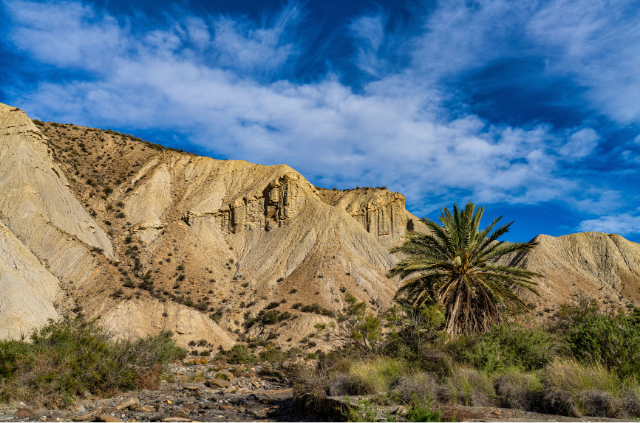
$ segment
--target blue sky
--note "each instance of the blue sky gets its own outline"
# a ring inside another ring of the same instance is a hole
[[[383,186],[406,195],[408,208],[418,215],[437,216],[440,207],[471,200],[487,206],[487,218],[502,214],[515,222],[510,240],[527,240],[540,233],[558,235],[589,230],[617,233],[640,242],[640,35],[640,4],[630,1],[355,1],[144,1],[0,1],[0,101],[22,108],[33,118],[120,130],[152,141],[218,158],[242,159],[261,164],[289,164],[316,185],[327,187]]]

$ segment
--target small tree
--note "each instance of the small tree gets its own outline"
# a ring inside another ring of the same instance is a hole
[[[416,354],[421,354],[424,348],[441,333],[445,320],[445,315],[443,307],[437,303],[414,306],[408,301],[402,298],[396,300],[396,304],[389,309],[382,317],[386,322],[386,326],[389,330],[387,337],[388,339],[387,350],[397,355]],[[409,351],[400,351],[404,349]]]
[[[352,295],[348,293],[345,296],[346,306],[341,313],[338,314],[336,323],[332,322],[330,326],[333,330],[333,337],[353,347],[359,352],[364,355],[369,355],[373,353],[377,353],[383,345],[382,326],[382,320],[368,311],[366,303],[360,302]]]

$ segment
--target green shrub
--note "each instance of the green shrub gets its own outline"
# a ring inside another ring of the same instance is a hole
[[[630,315],[622,312],[613,316],[608,316],[600,314],[595,314],[587,317],[580,324],[570,327],[567,331],[566,338],[572,353],[580,360],[595,363],[600,363],[616,372],[620,377],[625,378],[629,376],[640,378],[640,309],[635,308]]]
[[[242,344],[237,344],[232,347],[227,357],[230,362],[235,364],[248,363],[254,363],[258,361],[254,354],[251,353],[246,345]]]
[[[489,333],[468,337],[461,337],[451,341],[444,348],[461,362],[468,364],[477,369],[487,372],[498,372],[511,367],[515,367],[525,370],[535,370],[540,369],[553,360],[553,358],[564,351],[565,347],[563,342],[558,336],[545,331],[539,328],[513,328],[506,325],[495,326]]]
[[[260,353],[260,357],[263,361],[267,361],[272,363],[276,362],[280,363],[287,359],[287,355],[281,350],[273,348],[270,348],[265,350]]]
[[[434,408],[432,399],[428,399],[424,401],[420,401],[416,395],[414,395],[413,402],[406,417],[408,422],[439,422],[443,421],[442,417],[443,411]]]
[[[271,310],[279,306],[280,304],[280,302],[271,302],[263,309],[267,310]]]
[[[185,352],[176,346],[171,334],[167,332],[134,340],[115,340],[113,335],[93,322],[88,323],[67,318],[58,322],[53,322],[31,335],[31,344],[20,341],[0,341],[0,377],[6,381],[0,388],[0,399],[7,401],[18,399],[35,400],[39,397],[48,397],[47,401],[53,401],[53,405],[68,405],[74,396],[88,391],[96,395],[103,396],[147,386],[158,379],[163,364],[173,359],[185,357]]]
[[[330,310],[326,309],[317,303],[312,303],[312,304],[304,306],[300,309],[303,312],[312,313],[326,316],[334,318],[336,317],[334,312]],[[296,305],[298,304],[294,304],[293,308],[297,308]]]

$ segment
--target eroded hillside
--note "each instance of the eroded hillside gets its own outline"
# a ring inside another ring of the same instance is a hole
[[[230,347],[237,336],[245,334],[272,338],[282,345],[301,346],[298,342],[314,332],[314,324],[328,321],[342,306],[346,291],[367,302],[375,309],[388,306],[398,284],[384,276],[397,260],[388,250],[417,219],[404,209],[404,196],[379,189],[350,191],[337,203],[288,166],[261,166],[242,161],[215,160],[169,149],[124,134],[69,125],[38,122],[34,125],[22,111],[3,105],[3,127],[14,128],[1,139],[6,157],[27,156],[22,162],[4,162],[0,190],[19,194],[1,203],[2,220],[13,233],[26,239],[25,243],[56,278],[63,294],[53,300],[61,314],[83,314],[125,334],[140,334],[165,328],[177,331],[183,341],[207,339],[210,346]],[[28,224],[34,216],[18,216],[20,210],[31,210],[29,202],[37,203],[36,220],[45,216],[42,226]],[[42,180],[33,181],[32,173],[43,172]],[[49,240],[46,248],[36,240]],[[29,155],[15,153],[28,148]],[[58,239],[47,234],[55,229]],[[323,344],[321,338],[308,344]]]
[[[613,311],[631,304],[640,305],[640,245],[625,239],[619,235],[594,232],[588,232],[555,237],[540,234],[535,239],[539,244],[535,249],[502,258],[499,263],[523,267],[540,273],[543,277],[538,280],[539,297],[525,291],[521,293],[528,301],[534,304],[540,316],[553,314],[560,304],[576,302],[581,299],[589,301],[594,300]]]

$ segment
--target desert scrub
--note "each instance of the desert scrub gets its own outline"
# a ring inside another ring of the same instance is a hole
[[[174,359],[185,357],[185,352],[177,347],[169,332],[134,340],[117,340],[111,333],[92,322],[88,323],[66,318],[58,322],[50,321],[48,325],[32,334],[29,343],[22,341],[0,341],[0,377],[4,381],[0,387],[0,401],[22,400],[50,407],[57,407],[71,404],[75,396],[88,392],[100,396],[107,396],[141,387],[150,387],[157,384],[164,364]]]
[[[230,363],[235,364],[250,363],[254,363],[259,361],[255,355],[251,353],[246,345],[242,344],[235,344],[229,352],[226,358]]]
[[[443,421],[443,412],[434,407],[434,403],[432,399],[420,400],[417,396],[414,396],[412,405],[407,415],[407,421],[412,422],[438,422]]]
[[[599,363],[585,364],[573,359],[558,359],[553,362],[542,371],[542,382],[546,390],[559,390],[566,391],[576,394],[585,391],[592,391],[594,390],[607,392],[615,397],[620,397],[626,392],[632,389],[637,389],[638,383],[634,380],[629,378],[622,380],[612,371]]]
[[[387,394],[394,383],[402,376],[407,376],[415,373],[415,369],[407,362],[403,360],[385,357],[380,357],[365,361],[354,361],[348,364],[348,371],[345,373],[337,373],[332,376],[330,386],[330,391],[331,395],[350,395]]]
[[[630,315],[623,312],[615,315],[593,314],[585,316],[581,322],[568,328],[566,338],[572,352],[580,361],[600,363],[612,370],[619,376],[623,378],[633,376],[640,379],[640,309],[634,308]]]
[[[495,327],[488,333],[472,336],[463,336],[450,341],[444,346],[444,350],[460,362],[486,372],[496,373],[514,367],[527,371],[541,369],[556,357],[566,355],[568,351],[567,345],[562,338],[541,328],[525,328],[511,327],[504,324]]]
[[[568,415],[583,415],[620,418],[626,416],[636,417],[640,415],[640,403],[637,396],[640,391],[637,380],[633,377],[622,379],[617,376],[614,371],[608,369],[600,363],[587,364],[571,359],[559,359],[551,363],[542,373],[542,379],[547,397],[557,397],[564,396],[564,408],[569,410]]]
[[[464,367],[458,367],[453,370],[453,374],[444,380],[443,384],[446,389],[450,401],[455,404],[460,404],[470,406],[488,406],[492,405],[489,398],[495,397],[492,378],[486,373],[472,368]]]

